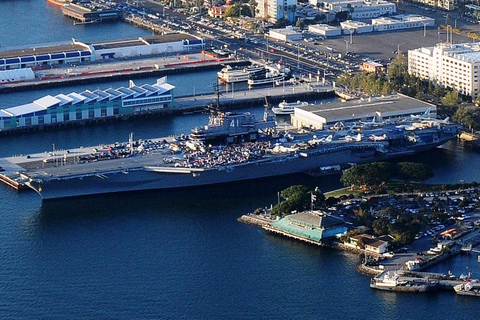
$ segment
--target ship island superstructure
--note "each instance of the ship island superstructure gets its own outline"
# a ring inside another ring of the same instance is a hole
[[[459,126],[435,119],[424,120],[410,116],[397,124],[378,123],[374,126],[365,126],[360,133],[357,129],[332,130],[285,132],[276,129],[274,122],[267,111],[264,120],[257,120],[250,114],[212,112],[208,127],[192,129],[191,137],[136,140],[130,137],[129,142],[58,151],[0,159],[0,165],[3,169],[2,178],[23,184],[37,191],[44,200],[131,191],[193,187],[249,180],[311,171],[327,166],[351,164],[385,160],[435,148],[456,136]]]

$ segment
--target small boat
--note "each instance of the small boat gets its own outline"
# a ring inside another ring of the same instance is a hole
[[[280,115],[293,114],[296,107],[300,107],[307,106],[309,102],[302,101],[298,101],[289,103],[285,101],[284,101],[280,103],[279,103],[278,107],[276,107],[272,108],[272,112],[277,115]]]
[[[407,292],[426,292],[433,291],[438,289],[438,281],[432,280],[425,278],[403,278],[396,272],[388,271],[383,274],[383,277],[376,277],[371,280],[370,287],[374,289],[384,290],[388,291]]]
[[[480,297],[480,288],[478,287],[474,287],[474,286],[471,281],[466,281],[468,282],[464,283],[454,286],[454,289],[457,294],[460,295],[476,296]]]
[[[281,74],[270,73],[272,72],[268,72],[264,75],[256,76],[251,76],[248,80],[247,82],[249,86],[270,84],[279,82],[285,79],[285,75],[280,73]]]
[[[224,83],[232,83],[245,82],[249,80],[251,76],[258,73],[265,72],[265,67],[261,66],[252,66],[244,68],[235,69],[228,65],[220,70],[217,74],[220,81]]]

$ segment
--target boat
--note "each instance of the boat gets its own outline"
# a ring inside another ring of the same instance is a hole
[[[279,103],[278,107],[276,107],[272,108],[272,112],[277,115],[282,115],[293,114],[296,107],[303,107],[308,105],[308,102],[302,101],[291,102],[289,103],[285,101],[284,101],[280,103]]]
[[[374,289],[384,290],[388,291],[407,292],[426,292],[433,291],[438,289],[438,282],[436,281],[424,278],[411,278],[401,277],[401,274],[395,271],[385,271],[385,272],[376,277],[371,280],[370,287]]]
[[[49,3],[56,6],[62,7],[66,4],[72,2],[68,0],[45,0]]]
[[[471,281],[467,281],[467,282],[454,286],[454,289],[457,294],[460,295],[476,296],[480,297],[480,287],[475,287]]]
[[[249,86],[270,84],[275,83],[282,82],[285,78],[285,74],[283,73],[278,72],[274,70],[268,70],[267,72],[261,73],[251,74],[247,82]]]
[[[250,79],[251,75],[263,72],[265,72],[265,67],[256,65],[248,67],[240,68],[233,68],[229,65],[227,65],[218,72],[217,76],[221,82],[226,83],[231,83],[246,82]]]
[[[366,139],[347,139],[330,130],[313,132],[302,130],[295,132],[280,132],[275,125],[274,117],[267,105],[263,119],[256,119],[255,115],[248,113],[223,112],[212,110],[208,124],[202,127],[193,128],[190,134],[180,138],[167,137],[134,141],[132,136],[127,142],[34,154],[0,159],[0,166],[4,168],[1,180],[17,181],[38,192],[43,201],[110,193],[197,187],[309,172],[324,167],[382,161],[432,149],[456,137],[459,128],[457,124],[439,123],[429,128],[417,128],[413,130],[400,130],[393,124],[381,124],[371,129],[364,129],[363,134],[367,136],[373,132],[386,134],[386,138],[378,142]],[[413,133],[417,139],[409,139]]]

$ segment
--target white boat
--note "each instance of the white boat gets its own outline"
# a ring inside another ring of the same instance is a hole
[[[278,107],[276,107],[272,108],[272,112],[277,115],[280,115],[293,114],[296,107],[303,107],[308,105],[308,102],[302,101],[291,102],[289,103],[285,101],[284,101],[280,103],[279,103]]]
[[[230,65],[228,65],[220,70],[217,75],[221,82],[228,83],[246,82],[250,79],[251,75],[261,72],[265,71],[265,68],[262,66],[254,66],[237,69],[232,68]]]
[[[426,278],[402,278],[401,275],[396,272],[392,271],[387,271],[380,276],[382,277],[377,276],[371,280],[370,287],[374,289],[385,290],[389,291],[410,292],[426,292],[436,290],[438,287],[438,282],[430,280]]]
[[[468,282],[456,285],[454,288],[455,292],[460,295],[480,296],[480,288],[476,287],[475,288],[472,282],[468,281]]]
[[[274,74],[270,72],[263,77],[261,77],[249,78],[247,82],[249,86],[276,83],[281,81],[284,80],[285,76],[284,74]]]

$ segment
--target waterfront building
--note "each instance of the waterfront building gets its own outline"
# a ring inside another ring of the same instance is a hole
[[[30,68],[23,68],[25,69],[8,70],[0,71],[0,84],[12,83],[24,81],[33,80],[35,79],[35,75],[32,69]]]
[[[319,130],[333,126],[338,123],[348,124],[349,123],[362,123],[366,126],[370,125],[374,125],[387,120],[394,121],[397,119],[413,116],[417,116],[420,118],[422,114],[428,114],[428,117],[436,118],[436,105],[425,102],[400,94],[383,97],[375,97],[368,99],[355,99],[348,101],[323,104],[313,104],[306,106],[295,107],[292,117],[292,125],[297,128],[307,127],[314,128]]]
[[[313,212],[305,212],[288,215],[281,219],[272,223],[271,228],[286,235],[290,235],[318,243],[322,243],[331,241],[347,233],[347,228],[343,219],[325,214],[317,211]]]
[[[290,28],[285,28],[281,29],[273,29],[269,30],[269,37],[279,40],[284,41],[295,41],[302,40],[303,36],[302,33],[296,31]]]
[[[297,2],[296,0],[261,0],[257,2],[256,10],[258,10],[256,17],[259,18],[263,18],[263,19],[273,23],[277,22],[280,19],[284,19],[291,23],[295,21],[295,14]]]
[[[68,3],[62,6],[62,11],[63,15],[70,17],[83,23],[90,23],[94,22],[115,20],[119,18],[119,12],[114,9],[108,9],[96,6],[93,2],[89,2],[88,7],[80,5],[73,3]]]
[[[48,95],[30,103],[0,110],[0,131],[9,131],[78,122],[85,122],[157,112],[169,107],[173,101],[173,92],[174,86],[167,83],[166,77],[159,79],[152,85],[136,86],[131,80],[129,88],[122,87],[116,89],[110,88],[105,90],[85,91],[80,93],[60,94],[54,96]]]
[[[367,252],[379,254],[382,254],[386,252],[389,244],[389,242],[383,240],[371,235],[365,234],[361,234],[359,235],[351,236],[345,244],[347,246],[358,249],[363,249]]]
[[[340,0],[334,1],[324,2],[324,7],[330,11],[339,12],[343,12],[348,11],[351,19],[355,20],[368,19],[379,17],[385,15],[391,15],[396,13],[396,4],[389,2],[380,0],[374,1]]]
[[[480,67],[480,45],[477,43],[466,43],[460,44],[440,43],[432,47],[424,47],[408,51],[408,72],[413,75],[432,81],[441,86],[453,88],[462,94],[476,98],[478,95],[480,87],[479,77]]]
[[[431,27],[435,26],[435,19],[428,17],[413,15],[397,15],[390,17],[381,17],[376,19],[372,19],[372,23],[374,31],[391,31],[395,30],[425,27]]]
[[[199,52],[204,48],[204,41],[202,38],[187,34],[181,33],[171,33],[173,34],[159,35],[127,39],[122,39],[88,43],[72,39],[72,43],[52,46],[40,46],[27,49],[4,51],[0,51],[0,70],[11,69],[29,68],[38,69],[49,67],[88,62],[102,61],[114,58],[137,58],[143,56],[162,55],[166,55],[178,53]]]
[[[333,26],[331,26],[327,24],[318,24],[314,25],[309,25],[308,27],[308,31],[312,33],[316,33],[322,35],[320,36],[328,37],[339,36],[343,33],[342,32],[341,28]]]

